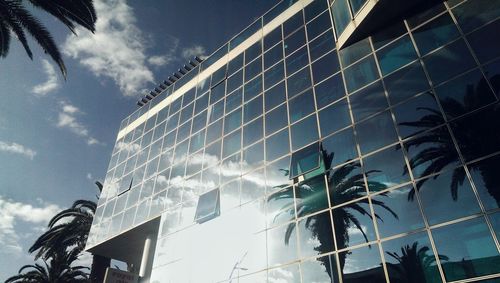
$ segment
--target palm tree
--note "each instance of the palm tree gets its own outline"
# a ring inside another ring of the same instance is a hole
[[[48,29],[25,7],[25,2],[20,0],[0,0],[0,57],[6,57],[9,51],[12,32],[17,38],[23,46],[28,56],[33,60],[33,54],[29,46],[26,34],[27,32],[41,46],[45,53],[49,55],[58,65],[64,77],[66,77],[66,68],[58,48]],[[95,31],[95,23],[97,18],[92,0],[53,0],[49,1],[43,0],[27,0],[35,7],[41,9],[49,13],[69,28],[71,32],[75,33],[75,26],[79,25],[93,32]]]
[[[330,199],[334,200],[338,203],[360,198],[366,195],[365,185],[362,173],[356,174],[351,174],[362,166],[359,162],[350,162],[330,172],[327,176],[327,180],[330,191]],[[350,211],[355,211],[371,219],[372,219],[371,213],[360,204],[368,204],[368,199],[364,198],[354,203],[350,203],[335,210],[334,223],[337,245],[339,249],[347,247],[349,242],[349,237],[348,228],[355,226],[363,236],[367,243],[369,240],[358,219]],[[308,218],[305,223],[305,227],[310,230],[313,236],[317,238],[320,244],[314,249],[321,253],[325,253],[334,250],[332,239],[329,214],[321,213]],[[297,217],[301,217],[313,211],[317,211],[320,207],[315,207],[321,202],[301,199],[297,199]],[[285,190],[272,195],[268,197],[268,201],[290,198],[294,197],[290,190]],[[321,148],[321,156],[326,168],[330,168],[334,155]],[[287,246],[296,224],[292,223],[287,226],[284,240]],[[369,181],[368,186],[373,189],[381,190],[387,188],[384,184],[374,181]],[[377,200],[372,200],[372,204],[382,207],[388,211],[396,218],[399,218],[394,212],[382,202]],[[328,264],[329,258],[323,256],[320,260],[331,278],[333,278]],[[346,253],[342,253],[339,258],[341,269],[344,269]],[[302,189],[311,190],[307,180],[298,185]],[[295,212],[293,206],[281,212],[293,216]],[[377,171],[373,170],[373,171],[364,172],[367,176]],[[283,170],[286,176],[289,170]],[[375,218],[382,219],[376,213]],[[319,197],[323,197],[320,193]]]
[[[52,257],[49,262],[43,260],[43,265],[36,263],[33,265],[25,265],[19,270],[19,274],[11,277],[6,280],[5,283],[53,283],[88,282],[88,274],[84,271],[89,268],[82,266],[72,266],[72,263],[78,258],[79,250],[74,250],[67,252],[59,252]]]
[[[87,200],[76,200],[70,208],[60,212],[51,219],[48,225],[49,229],[36,240],[34,244],[30,247],[29,252],[32,253],[36,252],[35,259],[41,258],[46,259],[52,258],[58,254],[69,249],[74,250],[80,253],[84,250],[88,237],[93,218],[95,214],[97,206],[95,202]],[[93,255],[93,259],[90,278],[94,282],[101,282],[104,277],[105,269],[110,266],[110,259],[99,255]],[[102,183],[96,182],[99,191],[102,191]]]
[[[500,128],[500,107],[499,103],[468,117],[458,118],[462,115],[482,107],[488,99],[487,95],[491,93],[487,81],[483,78],[475,85],[467,85],[465,94],[462,102],[450,97],[441,100],[441,104],[446,111],[448,120],[457,120],[454,133],[455,137],[459,142],[462,155],[468,161],[484,156],[498,150],[500,142],[500,137],[491,131]],[[421,147],[425,147],[410,160],[411,169],[421,166],[425,166],[422,176],[442,171],[448,165],[460,162],[453,142],[446,127],[440,127],[443,123],[442,114],[438,111],[427,108],[417,108],[416,111],[425,111],[429,113],[416,121],[410,121],[399,123],[401,125],[416,128],[425,133],[405,143],[408,149]],[[497,171],[496,166],[484,165],[480,162],[468,165],[471,170],[477,170],[481,175],[489,194],[494,198],[498,206],[500,206],[500,191],[498,185]],[[453,173],[450,189],[453,200],[457,200],[459,184],[463,183],[465,179],[465,172],[458,167]],[[500,84],[500,75],[496,75],[491,79],[495,87]],[[417,191],[429,179],[425,179],[417,182]],[[413,189],[409,196],[409,200],[414,197]]]
[[[393,276],[402,282],[416,283],[427,282],[426,275],[426,271],[432,268],[436,265],[436,259],[433,254],[428,254],[430,248],[426,246],[418,247],[418,242],[414,242],[411,247],[408,245],[401,247],[401,255],[395,252],[385,252],[399,263],[396,264],[387,262],[388,269],[394,270],[397,275]],[[443,261],[448,260],[448,257],[443,255],[438,255],[439,259]]]

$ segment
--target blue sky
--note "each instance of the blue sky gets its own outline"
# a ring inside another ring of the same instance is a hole
[[[77,36],[72,36],[63,25],[42,13],[36,13],[51,31],[62,51],[68,71],[67,81],[63,79],[56,65],[32,42],[35,59],[30,60],[18,42],[13,40],[8,57],[0,60],[0,91],[2,99],[0,106],[0,282],[15,274],[22,265],[32,263],[32,257],[27,250],[55,213],[71,204],[76,199],[95,199],[96,192],[94,180],[103,180],[115,139],[120,121],[134,110],[141,92],[151,89],[195,55],[207,55],[216,49],[279,1],[275,0],[214,0],[168,1],[146,0],[139,1],[107,0],[95,2],[98,15],[97,30],[95,35],[79,28]]]

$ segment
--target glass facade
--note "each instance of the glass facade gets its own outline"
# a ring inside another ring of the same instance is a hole
[[[160,217],[160,224],[150,282],[445,282],[500,281],[500,181],[495,181],[500,169],[500,42],[496,34],[500,27],[500,0],[445,1],[377,32],[369,37],[337,50],[335,40],[352,16],[366,3],[358,0],[314,0],[281,3],[201,64],[200,73],[212,64],[221,65],[211,75],[158,111],[147,111],[161,102],[145,106],[124,120],[121,129],[124,134],[116,142],[87,246],[93,248],[142,223]],[[204,207],[216,207],[221,210],[207,222],[197,223],[195,215],[202,198]],[[231,61],[222,56],[254,33],[261,35]],[[288,17],[270,31],[267,25],[280,13]],[[214,190],[215,198],[199,197]],[[144,115],[148,118],[138,125],[134,121]],[[216,199],[217,203],[207,204],[207,200]]]

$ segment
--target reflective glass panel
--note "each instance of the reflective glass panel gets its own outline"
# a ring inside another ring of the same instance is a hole
[[[405,65],[418,58],[414,48],[409,36],[404,36],[404,37],[378,51],[377,54],[381,70],[383,75],[390,73],[404,65]]]
[[[315,110],[314,103],[314,97],[312,91],[310,90],[299,95],[289,100],[289,107],[290,123],[293,123],[302,118],[310,114]]]
[[[267,70],[264,74],[264,87],[267,91],[271,86],[273,86],[284,78],[285,74],[284,73],[283,62],[280,62],[271,68]]]
[[[226,157],[238,151],[241,147],[241,130],[238,130],[224,137],[223,156],[224,157]]]
[[[350,161],[358,156],[352,127],[350,127],[322,140],[322,150],[323,158],[325,163],[325,167],[327,170],[338,165]]]
[[[340,249],[370,241],[375,240],[375,233],[370,208],[368,203],[368,199],[362,199],[357,202],[348,204],[338,208],[333,209],[332,214],[337,244],[337,248]],[[352,192],[347,191],[342,193],[348,194]]]
[[[464,32],[466,33],[496,18],[500,15],[500,2],[497,0],[476,0],[474,1],[468,1],[460,5],[453,9],[453,12],[456,17],[459,24]]]
[[[369,246],[347,251],[339,253],[339,263],[343,280],[346,283],[360,283],[364,282],[379,283],[386,282],[379,251],[377,243],[373,245]]]
[[[391,104],[395,104],[404,100],[418,93],[420,93],[426,90],[430,87],[424,72],[420,63],[416,62],[395,72],[388,76],[384,78],[384,80]]]
[[[470,183],[466,178],[464,169],[460,167],[454,170],[445,172],[433,177],[416,182],[418,188],[424,213],[426,216],[430,225],[431,225],[467,216],[480,211],[480,209],[474,194]],[[408,197],[414,198],[413,194]]]
[[[286,65],[286,72],[288,76],[294,73],[299,70],[305,66],[309,63],[309,59],[306,45],[299,50],[291,55],[285,59]]]
[[[329,206],[327,193],[327,189],[324,176],[323,174],[316,177],[308,179],[298,184],[295,188],[296,207],[297,213],[297,217],[302,217],[327,208]],[[330,225],[330,218],[328,210],[325,215],[321,216],[315,219],[319,221],[318,225]],[[329,228],[328,236],[332,235],[330,226]],[[324,253],[331,251],[332,250],[325,250],[321,252]],[[320,226],[315,228],[321,228]],[[333,245],[333,241],[331,244]]]
[[[319,143],[315,143],[311,145],[298,151],[293,153],[291,159],[290,174],[290,178],[294,178],[305,173],[317,168],[320,166],[320,147]]]
[[[355,161],[331,170],[328,174],[328,184],[330,192],[330,200],[334,206],[362,197],[366,194],[366,190],[361,165],[359,161]]]
[[[344,76],[346,83],[348,92],[352,92],[366,85],[375,80],[379,77],[375,62],[373,56],[368,57],[353,65],[344,70]]]
[[[284,40],[284,44],[285,56],[287,56],[297,50],[306,43],[305,32],[304,28],[301,28],[293,34]]]
[[[442,267],[444,271],[446,279],[450,281],[463,279],[500,272],[500,256],[491,236],[491,234],[483,218],[479,217],[474,219],[435,229],[432,232],[434,241],[439,254],[448,258],[448,260],[442,262]]]
[[[348,5],[347,0],[336,0],[333,4],[331,11],[333,16],[335,28],[338,35],[339,34],[340,35],[344,30],[351,20],[350,10]]]
[[[300,71],[291,76],[292,77],[287,78],[288,97],[290,98],[298,94],[308,88],[311,87],[311,80],[310,71],[308,67],[306,67]]]
[[[297,258],[297,234],[296,223],[292,221],[292,223],[268,230],[267,233],[267,241],[268,263],[268,267],[274,266],[292,261]],[[287,232],[290,229],[292,229],[291,233]]]
[[[437,48],[445,44],[458,37],[459,33],[449,14],[445,12],[445,14],[435,19],[418,29],[413,32],[414,38],[418,47],[422,56]]]
[[[350,98],[351,107],[355,121],[359,121],[366,117],[381,111],[387,108],[388,104],[383,87],[381,81],[375,83],[351,95]]]
[[[490,35],[495,34],[500,28],[500,21],[498,20],[494,22],[469,35],[468,38],[473,50],[474,50],[477,57],[480,62],[483,63],[488,61],[499,56],[500,54],[500,45],[499,41],[495,40],[489,40]]]
[[[409,185],[388,192],[373,196],[372,201],[374,208],[374,212],[381,218],[377,218],[377,224],[380,237],[386,237],[425,227],[423,219],[416,199],[409,199],[408,196],[412,194],[413,186]]]
[[[330,283],[335,283],[339,282],[335,255],[329,255],[317,258],[306,261],[302,261],[300,264],[301,266],[302,282],[307,282]],[[321,1],[315,1],[318,2],[323,2]]]
[[[334,49],[335,49],[335,44],[332,30],[329,30],[329,31],[325,33],[317,38],[309,42],[309,51],[311,59],[311,61],[315,61],[318,58]]]
[[[428,237],[426,233],[424,232],[384,242],[382,244],[388,272],[391,282],[403,282],[408,283],[412,282],[433,283],[438,283],[442,282],[440,274],[437,266],[437,262]],[[439,254],[439,260],[446,261],[447,257]]]
[[[280,132],[272,136],[266,138],[266,160],[271,161],[288,153],[289,153],[289,136],[288,129],[285,129]]]
[[[330,252],[334,250],[333,232],[331,226],[330,211],[326,211],[319,214],[298,221],[300,253],[301,257],[306,257],[318,255]]]
[[[370,191],[378,191],[409,181],[410,179],[407,173],[407,169],[403,154],[400,146],[396,146],[394,147],[390,147],[374,154],[363,158],[366,176],[368,181],[368,187]]]
[[[312,71],[315,84],[321,81],[330,76],[338,71],[340,67],[337,54],[334,50],[312,64]]]
[[[340,73],[332,77],[315,86],[315,91],[317,107],[319,109],[341,98],[345,95],[344,85],[343,83],[341,74]]]
[[[263,134],[263,120],[264,119],[260,118],[248,124],[243,127],[243,145],[246,146],[262,138]]]
[[[498,184],[498,180],[497,175],[500,164],[500,155],[496,155],[485,160],[475,163],[468,165],[471,175],[483,205],[486,210],[491,209],[500,208],[500,184]]]
[[[323,32],[331,27],[330,15],[326,12],[319,16],[307,25],[307,35],[309,40],[310,40],[315,38]]]
[[[241,107],[236,110],[228,114],[224,117],[224,132],[225,134],[229,133],[237,128],[241,126],[242,120],[242,111]]]
[[[292,150],[296,150],[310,143],[319,139],[316,115],[314,114],[310,116],[291,126],[291,134]]]
[[[346,99],[343,99],[323,109],[318,113],[321,131],[321,136],[323,137],[327,136],[331,133],[341,129],[351,124],[351,119],[349,113],[348,105]]]
[[[264,95],[265,101],[265,110],[268,111],[286,100],[286,94],[285,85],[284,81],[265,91]]]
[[[282,43],[280,43],[268,51],[264,54],[264,63],[265,69],[269,68],[270,67],[279,61],[283,59],[283,48]]]
[[[358,135],[358,139],[360,147],[362,153],[367,153],[376,149],[392,143],[398,140],[392,119],[390,113],[387,111],[378,115],[356,125]]]
[[[243,118],[244,123],[246,123],[259,116],[262,115],[263,109],[263,96],[261,95],[256,98],[245,104],[243,108],[244,112],[243,113],[244,120]]]
[[[288,124],[287,113],[286,105],[283,105],[265,114],[265,130],[266,136],[284,127]]]

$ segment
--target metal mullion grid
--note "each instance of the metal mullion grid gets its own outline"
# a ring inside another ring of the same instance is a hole
[[[441,278],[443,282],[446,282],[444,271],[441,265],[438,252],[435,246],[434,242],[427,219],[426,215],[424,213],[423,208],[417,188],[414,175],[413,174],[413,170],[410,165],[410,162],[408,158],[408,154],[401,140],[403,140],[396,122],[395,116],[392,108],[389,108],[390,114],[393,122],[393,126],[396,132],[398,138],[398,142],[401,146],[401,148],[403,155],[413,187],[417,201],[418,205],[430,242]],[[373,54],[378,72],[381,79],[380,80],[383,86],[384,90],[384,94],[386,98],[388,105],[390,105],[390,100],[388,94],[387,88],[385,82],[382,78],[382,72],[380,67],[378,58],[377,53],[373,51]],[[421,58],[420,54],[416,46],[414,39],[409,31],[410,29],[405,19],[404,23],[411,40],[413,44],[418,57]],[[385,256],[383,252],[381,252],[384,268],[386,274],[386,278],[389,283],[389,275],[388,270],[386,265]],[[377,222],[375,221],[375,227],[378,239],[380,239]],[[370,38],[369,42],[372,50],[374,49],[372,39]],[[435,92],[431,83],[431,87],[433,94]],[[429,83],[431,78],[427,77]],[[428,75],[426,72],[426,76]]]
[[[470,183],[473,191],[480,206],[481,212],[483,219],[487,218],[484,212],[484,207],[481,202],[476,190],[468,169],[465,165],[464,159],[458,146],[458,142],[457,142],[446,115],[439,99],[436,99],[436,101],[441,113],[445,120],[444,126],[447,128],[460,161],[459,167],[463,167],[466,173],[467,179]],[[442,280],[443,282],[447,282],[445,277],[443,268],[441,264],[441,260],[439,258],[439,254],[432,235],[430,225],[428,221],[425,213],[423,213],[423,207],[417,190],[416,189],[416,182],[412,170],[409,170],[413,183],[419,205],[424,221],[430,241],[431,247],[435,255],[437,266],[441,274]],[[434,83],[430,80],[430,76],[428,72],[417,45],[412,33],[406,20],[404,20],[405,25],[409,31],[408,33],[413,44],[425,75],[431,88],[432,93],[436,94],[435,93]],[[402,150],[405,152],[405,160],[407,157],[406,149],[403,146]],[[489,230],[491,234],[491,228],[490,223],[487,222]],[[498,242],[496,242],[497,248],[498,250]]]
[[[309,23],[310,23],[318,18],[323,15],[323,13],[327,12],[328,10],[328,8],[327,8],[322,11],[321,11],[318,13],[312,18],[308,21],[304,20],[306,27]],[[304,9],[304,18],[305,20],[305,7]],[[324,0],[325,2],[327,0]],[[321,0],[318,1],[323,1]]]
[[[459,158],[465,170],[466,175],[472,186],[473,191],[478,201],[483,217],[485,220],[498,252],[500,252],[500,243],[499,239],[497,239],[495,231],[484,206],[482,202],[476,187],[474,183],[468,166],[465,166],[466,162],[460,150],[458,152]],[[498,97],[494,90],[485,73],[475,53],[470,45],[453,13],[451,11],[449,5],[445,2],[446,9],[450,14],[452,19],[465,43],[474,60],[479,67],[482,75],[485,79],[492,92],[497,99],[498,103]],[[456,145],[459,150],[458,143],[455,139],[453,130],[451,132],[452,139]]]

